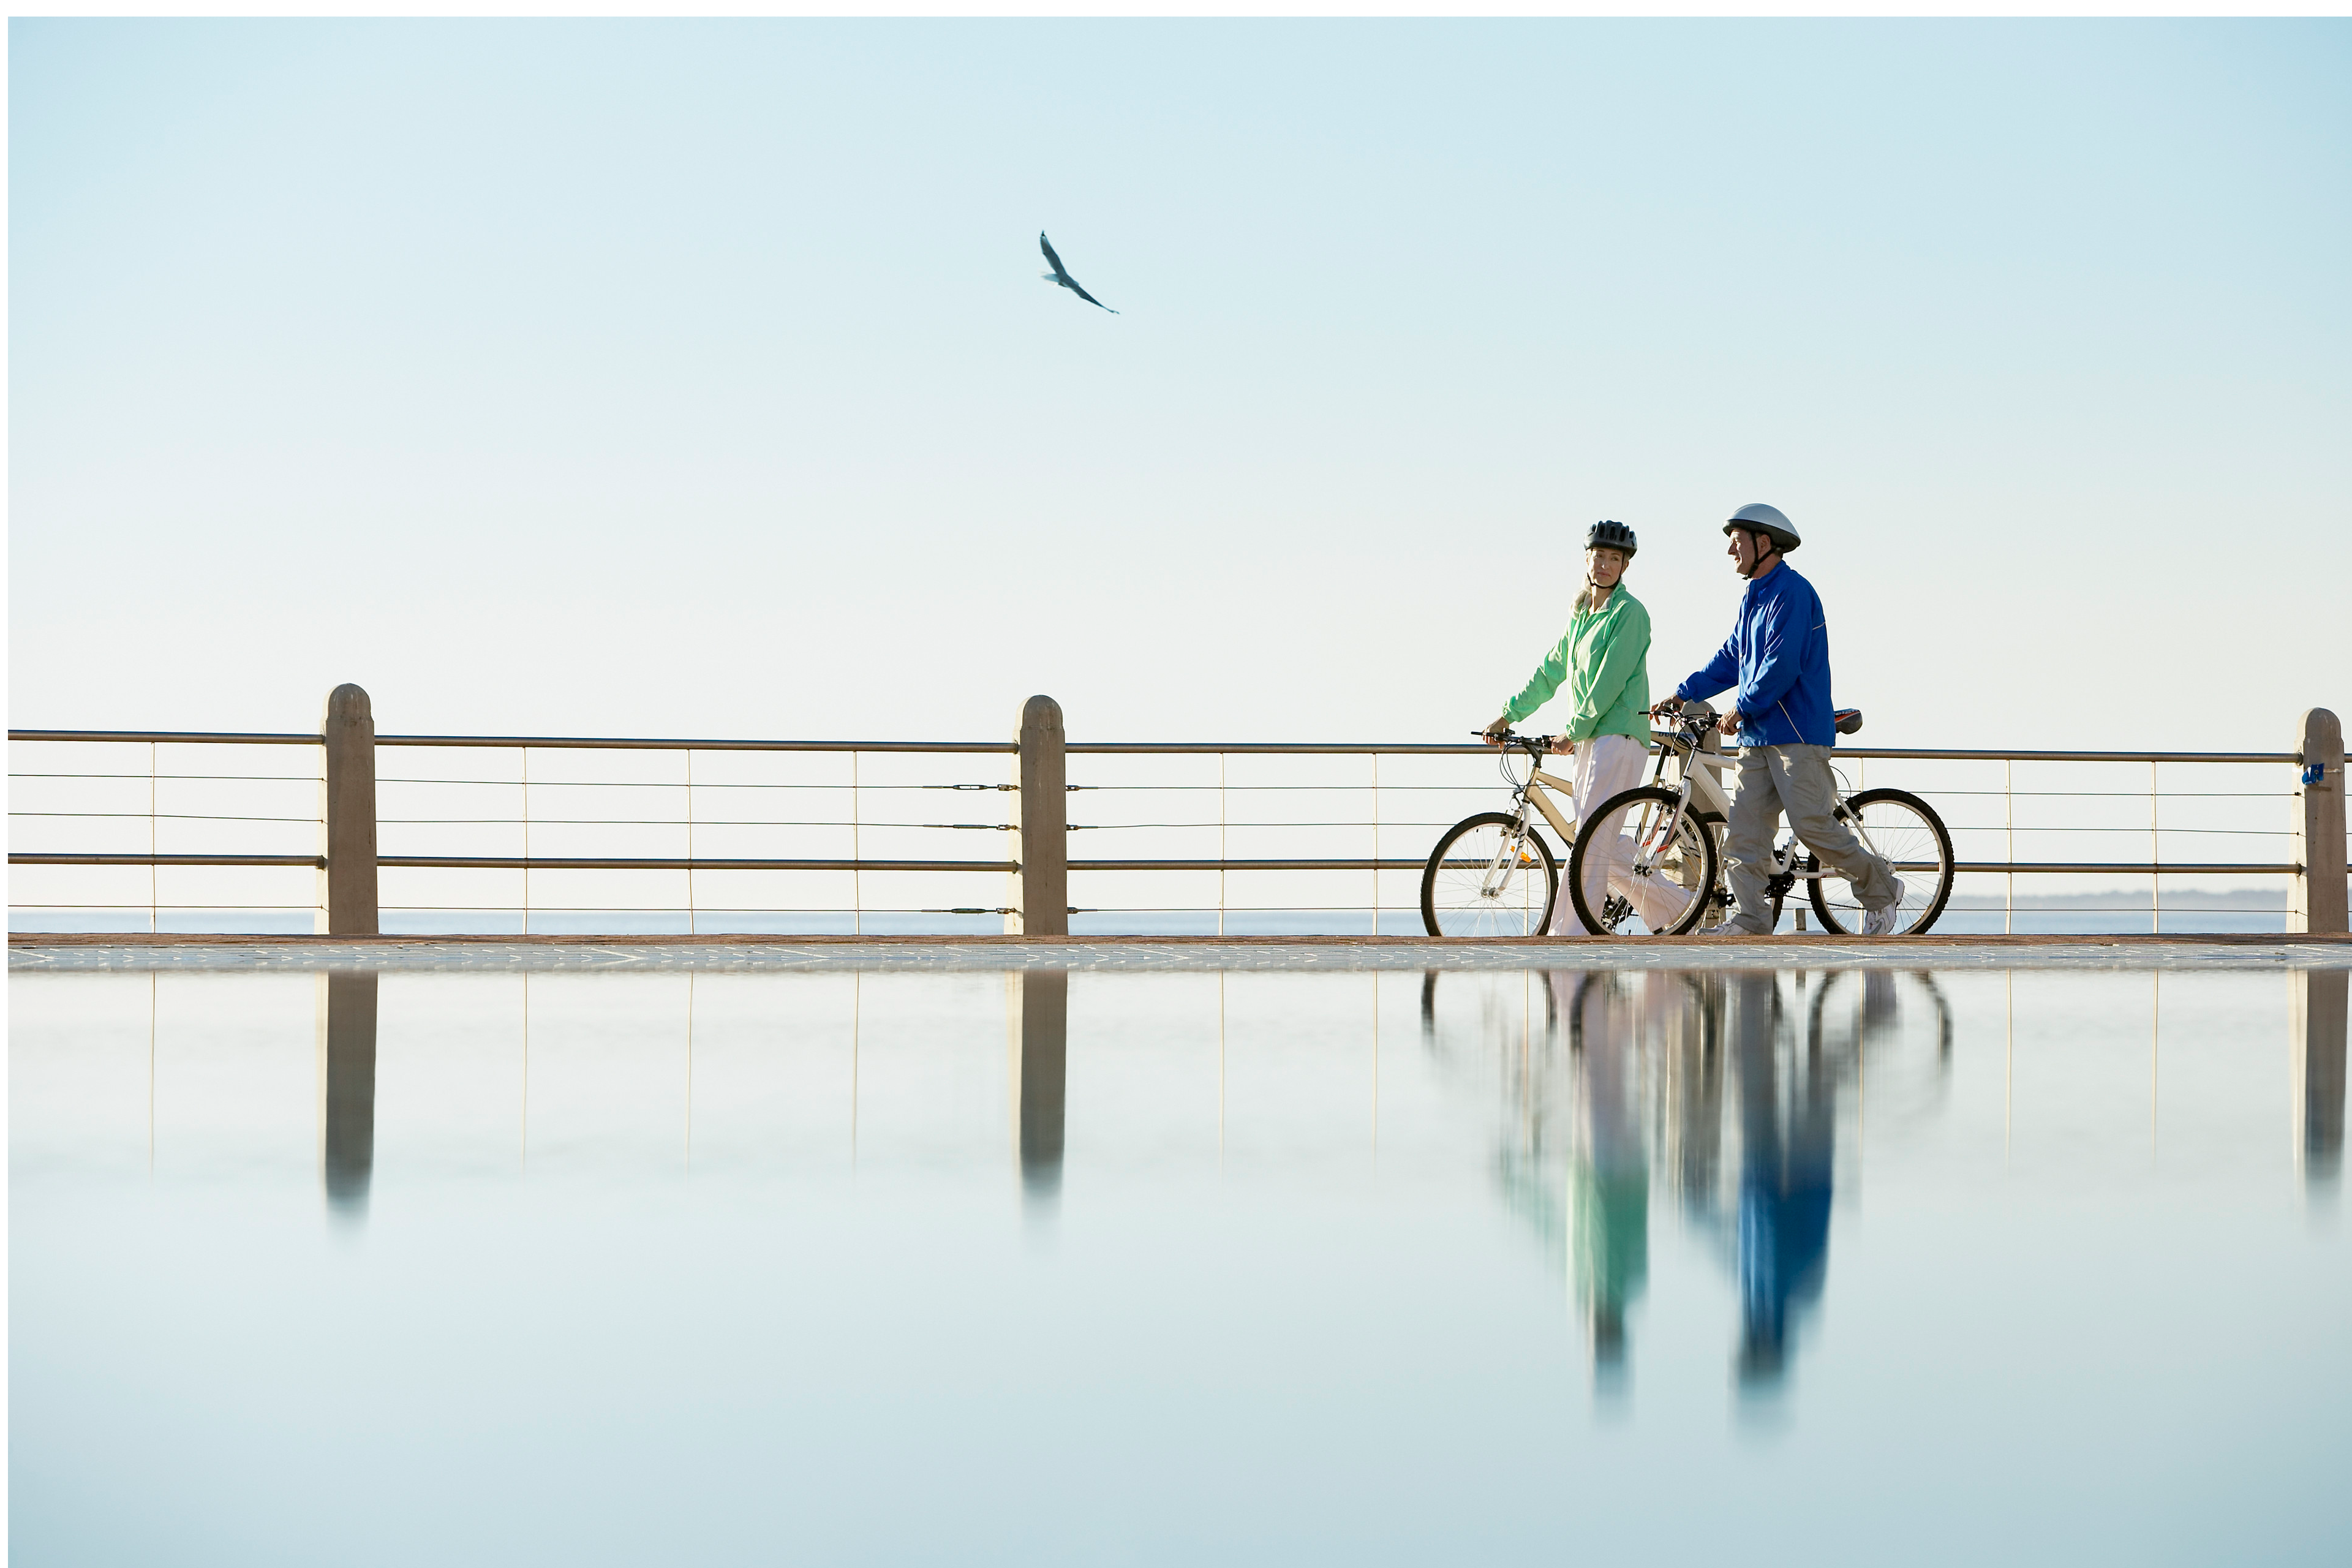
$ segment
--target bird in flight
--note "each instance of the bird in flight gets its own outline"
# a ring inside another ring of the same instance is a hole
[[[1041,231],[1040,237],[1041,249],[1052,270],[1040,276],[1073,291],[1080,298],[1112,313],[1121,313],[1112,308],[1104,305],[1091,295],[1069,275],[1045,233]]]

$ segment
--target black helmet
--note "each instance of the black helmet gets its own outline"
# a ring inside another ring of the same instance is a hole
[[[1638,549],[1637,537],[1633,530],[1621,521],[1603,520],[1595,523],[1588,530],[1585,549],[1610,548],[1620,550],[1630,559]]]

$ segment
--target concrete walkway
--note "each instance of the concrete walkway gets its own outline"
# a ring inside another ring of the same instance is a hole
[[[1934,935],[1863,940],[1815,934],[1631,942],[1594,937],[1494,940],[1387,936],[1130,937],[915,936],[297,936],[11,933],[8,967],[15,972],[375,970],[483,972],[687,970],[1082,971],[1282,971],[1776,968],[2238,970],[2352,969],[2352,937],[2330,935]]]

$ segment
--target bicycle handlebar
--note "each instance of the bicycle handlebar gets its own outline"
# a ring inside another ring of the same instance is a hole
[[[1721,716],[1709,710],[1696,714],[1686,707],[1671,711],[1652,710],[1651,716],[1654,721],[1664,719],[1671,721],[1675,727],[1696,732],[1716,726]],[[1833,728],[1841,734],[1854,734],[1863,728],[1864,714],[1859,709],[1838,709],[1832,714]]]
[[[1478,739],[1502,746],[1517,746],[1532,752],[1549,753],[1557,738],[1551,735],[1530,736],[1507,729],[1498,734],[1484,731],[1471,731]]]

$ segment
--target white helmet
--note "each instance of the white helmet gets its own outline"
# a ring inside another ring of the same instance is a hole
[[[1800,546],[1802,541],[1785,515],[1776,508],[1763,503],[1751,503],[1738,510],[1725,524],[1723,531],[1727,534],[1736,528],[1753,532],[1763,532],[1772,539],[1776,547],[1784,553]]]

